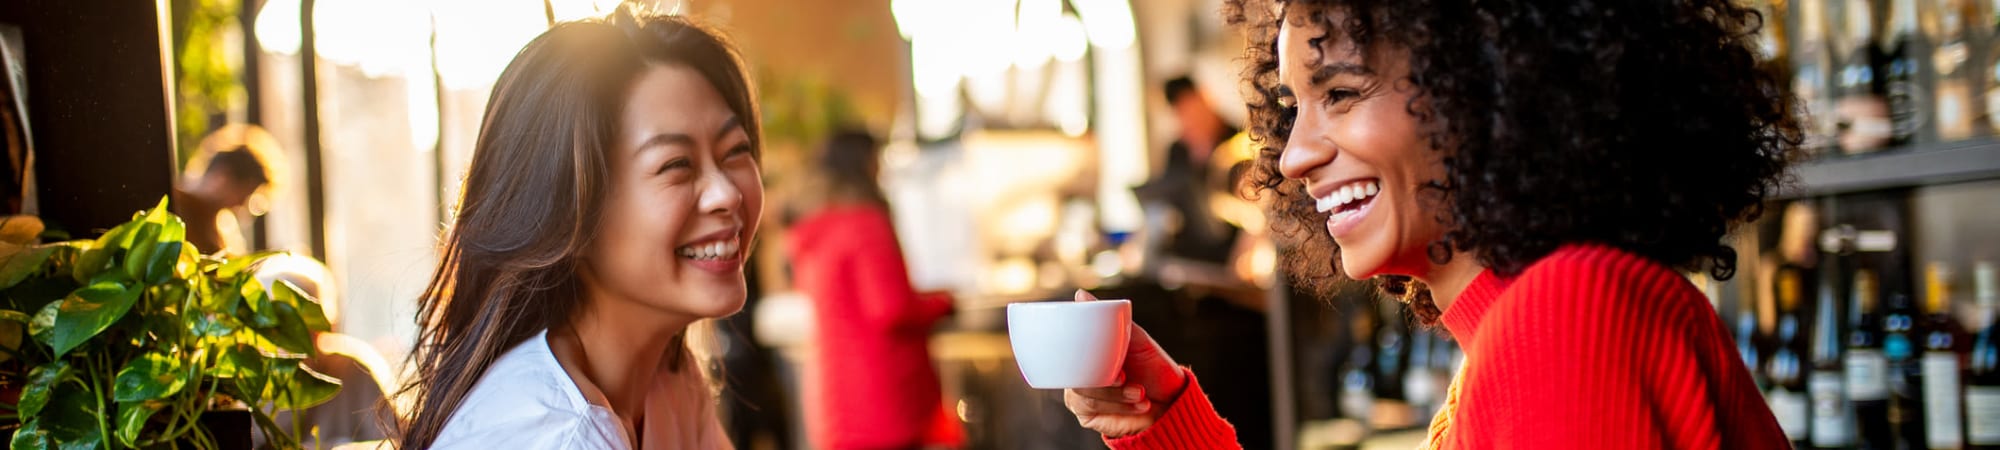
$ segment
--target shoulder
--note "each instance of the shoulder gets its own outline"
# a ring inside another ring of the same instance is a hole
[[[600,448],[589,443],[601,440],[606,418],[592,408],[556,361],[543,334],[538,334],[509,349],[489,367],[458,407],[437,440],[437,448]]]
[[[1681,273],[1642,256],[1600,244],[1572,244],[1561,248],[1528,267],[1513,281],[1491,312],[1493,327],[1482,327],[1481,333],[1531,334],[1554,339],[1504,339],[1511,344],[1538,342],[1566,346],[1614,345],[1642,339],[1652,333],[1681,334],[1702,323],[1705,314],[1713,315],[1707,300]]]

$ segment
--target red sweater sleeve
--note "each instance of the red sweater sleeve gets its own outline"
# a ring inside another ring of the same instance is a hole
[[[1136,434],[1117,438],[1106,438],[1105,442],[1112,450],[1182,450],[1240,449],[1233,426],[1219,416],[1201,388],[1192,371],[1188,369],[1188,385],[1182,394],[1166,411],[1155,424]]]
[[[1678,449],[1762,448],[1785,445],[1767,408],[1752,385],[1747,372],[1730,349],[1724,328],[1703,296],[1675,272],[1633,256],[1607,252],[1577,252],[1572,259],[1559,256],[1524,273],[1486,315],[1468,352],[1465,391],[1449,435],[1456,447],[1546,449],[1577,448]]]
[[[873,326],[884,329],[920,332],[926,332],[935,320],[949,310],[949,305],[934,299],[919,298],[908,278],[907,267],[888,217],[880,211],[872,211],[858,215],[856,226],[851,228],[854,249],[849,265],[860,301],[862,315]]]

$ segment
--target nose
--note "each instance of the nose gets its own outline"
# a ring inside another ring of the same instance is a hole
[[[1302,110],[1294,123],[1292,131],[1280,156],[1279,169],[1286,178],[1303,180],[1316,170],[1331,163],[1338,156],[1338,146],[1319,129],[1321,125],[1307,119],[1308,115]]]
[[[731,213],[742,207],[744,196],[743,192],[720,170],[708,170],[703,178],[701,185],[697,206],[701,212],[709,214],[726,214]]]

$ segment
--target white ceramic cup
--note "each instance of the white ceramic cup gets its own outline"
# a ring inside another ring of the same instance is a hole
[[[1128,300],[1064,301],[1009,304],[1007,309],[1009,337],[1016,361],[1030,386],[1040,389],[1062,389],[1116,386],[1128,346],[1131,323],[1131,306]]]

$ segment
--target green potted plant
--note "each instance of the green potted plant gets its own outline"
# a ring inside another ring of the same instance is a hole
[[[250,273],[268,253],[236,258],[204,256],[184,240],[185,227],[163,201],[95,239],[40,244],[0,242],[0,387],[0,422],[9,422],[11,449],[66,449],[179,447],[220,448],[219,442],[248,441],[249,429],[214,430],[202,425],[202,416],[219,409],[244,409],[278,448],[299,448],[297,423],[281,429],[268,411],[307,408],[332,398],[340,383],[301,364],[315,352],[311,333],[330,329],[319,303],[288,282],[276,282],[268,289]]]

